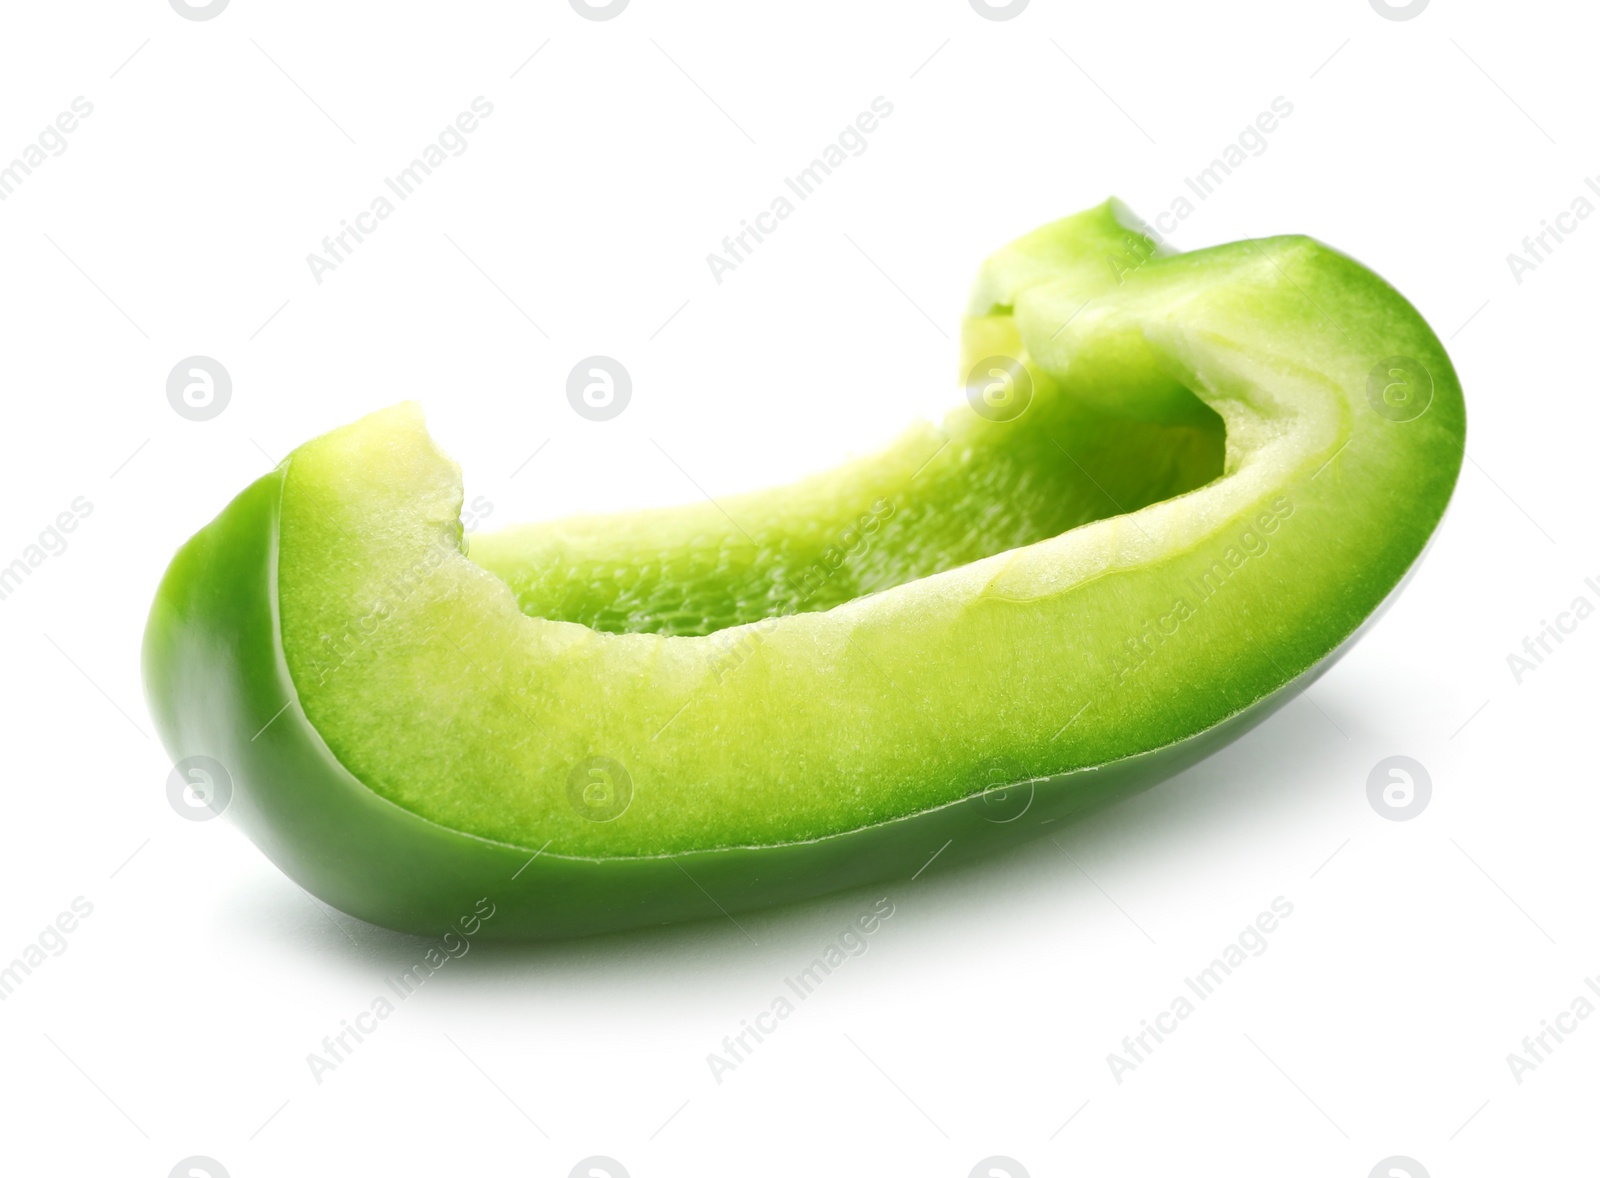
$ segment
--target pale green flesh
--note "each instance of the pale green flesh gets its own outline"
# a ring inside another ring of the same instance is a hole
[[[1223,431],[1220,419],[1193,401],[1189,425],[1117,419],[1059,397],[1032,406],[1027,428],[995,428],[971,414],[912,430],[890,450],[796,486],[687,507],[529,525],[472,538],[469,556],[512,588],[521,611],[532,617],[578,622],[603,631],[698,635],[786,614],[817,611],[1063,533],[1079,525],[1139,508],[1206,484],[1222,472]]]
[[[1014,423],[985,422],[963,404],[941,426],[916,429],[884,454],[792,488],[666,511],[532,526],[474,540],[470,562],[458,551],[460,478],[407,406],[377,414],[295,451],[284,488],[278,578],[284,651],[307,715],[346,767],[380,795],[448,827],[563,855],[636,855],[807,840],[919,812],[1006,781],[1090,766],[1170,744],[1246,707],[1328,653],[1397,581],[1438,518],[1456,467],[1444,461],[1462,423],[1453,377],[1428,416],[1396,426],[1364,408],[1366,376],[1374,361],[1399,350],[1450,371],[1422,321],[1371,274],[1304,239],[1279,239],[1142,262],[1121,283],[1102,257],[1127,235],[1103,209],[1051,228],[1088,261],[1053,255],[1021,279],[992,263],[966,335],[967,363],[995,352],[1023,357],[1034,380],[1034,403]],[[570,768],[595,755],[621,762],[632,780],[632,804],[613,822],[589,821],[568,802]],[[1414,478],[1415,520],[1391,485],[1404,452],[1442,455]],[[1028,287],[1041,268],[1066,277]]]

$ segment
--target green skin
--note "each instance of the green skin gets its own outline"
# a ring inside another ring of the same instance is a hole
[[[413,406],[391,408],[304,445],[179,550],[155,599],[143,649],[147,694],[170,753],[215,757],[232,776],[231,812],[284,872],[326,902],[378,925],[436,936],[489,896],[497,909],[481,933],[501,940],[562,937],[721,915],[917,873],[937,851],[941,866],[1006,846],[1167,778],[1266,717],[1329,663],[1414,565],[1445,509],[1462,461],[1466,420],[1457,379],[1437,338],[1400,294],[1356,262],[1304,237],[1273,238],[1169,256],[1111,202],[1023,237],[984,265],[964,327],[962,369],[974,393],[939,426],[920,425],[882,453],[790,487],[675,509],[529,525],[462,543],[460,472],[430,441]]]

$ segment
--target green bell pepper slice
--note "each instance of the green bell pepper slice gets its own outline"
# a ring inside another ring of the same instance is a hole
[[[230,813],[284,872],[326,903],[383,927],[436,936],[489,897],[496,911],[481,933],[501,940],[562,937],[736,913],[958,862],[1009,845],[1172,776],[1280,708],[1347,647],[1418,560],[1446,508],[1463,456],[1465,416],[1458,380],[1436,335],[1398,293],[1359,263],[1304,236],[1253,240],[1181,254],[1163,250],[1111,201],[1022,238],[984,264],[962,332],[967,402],[877,454],[792,486],[678,508],[525,525],[465,542],[459,471],[431,442],[413,405],[385,410],[306,444],[243,493],[177,553],[155,598],[143,646],[146,688],[164,743],[175,758],[212,757],[232,781]]]

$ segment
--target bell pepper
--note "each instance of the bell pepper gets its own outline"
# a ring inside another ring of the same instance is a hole
[[[481,934],[506,940],[561,937],[712,917],[914,874],[1013,844],[1170,777],[1262,720],[1330,664],[1402,583],[1440,521],[1462,464],[1466,417],[1458,381],[1440,341],[1406,299],[1360,263],[1305,236],[1272,237],[1180,253],[1164,248],[1113,201],[1020,238],[983,265],[963,325],[960,366],[965,396],[940,424],[920,423],[882,451],[795,485],[687,506],[525,525],[466,540],[459,469],[431,442],[415,405],[396,405],[307,443],[245,490],[176,554],[155,597],[142,652],[148,697],[173,758],[211,757],[232,779],[230,813],[283,872],[330,905],[375,924],[432,936],[489,898],[496,912]]]

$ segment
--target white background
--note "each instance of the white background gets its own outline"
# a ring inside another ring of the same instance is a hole
[[[94,911],[0,1006],[4,1172],[166,1176],[180,1157],[207,1155],[234,1176],[483,1173],[565,1176],[581,1157],[606,1154],[633,1175],[968,1174],[981,1157],[1004,1154],[1032,1173],[1367,1175],[1381,1158],[1404,1154],[1435,1176],[1575,1171],[1592,1154],[1600,1019],[1589,1020],[1518,1084],[1505,1059],[1600,974],[1594,918],[1594,708],[1600,621],[1588,621],[1519,686],[1505,657],[1600,575],[1593,524],[1595,220],[1517,283],[1505,258],[1600,173],[1589,8],[1436,1],[1413,20],[1385,20],[1365,1],[1032,5],[1012,20],[982,20],[965,0],[790,5],[634,3],[613,21],[584,20],[563,0],[446,5],[236,0],[214,20],[184,20],[164,1],[8,5],[0,35],[0,163],[18,153],[80,95],[94,111],[0,206],[3,565],[79,495],[94,511],[0,608],[7,794],[0,844],[0,964],[21,952],[79,895]],[[1281,232],[1309,232],[1365,260],[1406,292],[1449,344],[1469,400],[1469,460],[1435,549],[1397,607],[1308,696],[1188,774],[1050,839],[986,861],[776,911],[721,922],[533,948],[474,946],[317,1084],[305,1061],[424,947],[323,908],[277,872],[228,821],[183,822],[164,796],[169,767],[144,705],[136,658],[148,602],[172,549],[297,443],[382,405],[415,397],[497,522],[721,495],[824,468],[956,400],[954,338],[967,284],[984,255],[1019,233],[1117,193],[1151,218],[1279,95],[1294,113],[1171,237],[1182,248]],[[814,197],[719,286],[704,259],[880,94],[895,110]],[[882,894],[895,916],[739,1069],[714,1082],[705,1058]],[[1119,1085],[1105,1060],[1278,895],[1295,911],[1223,988]],[[495,111],[422,189],[318,285],[305,259],[480,94]],[[634,377],[633,403],[605,424],[581,420],[565,401],[566,372],[592,352],[618,357]],[[233,376],[233,400],[214,421],[185,421],[166,402],[167,372],[193,353],[216,357]],[[1393,753],[1421,760],[1435,792],[1416,820],[1389,822],[1367,803],[1367,773]]]

